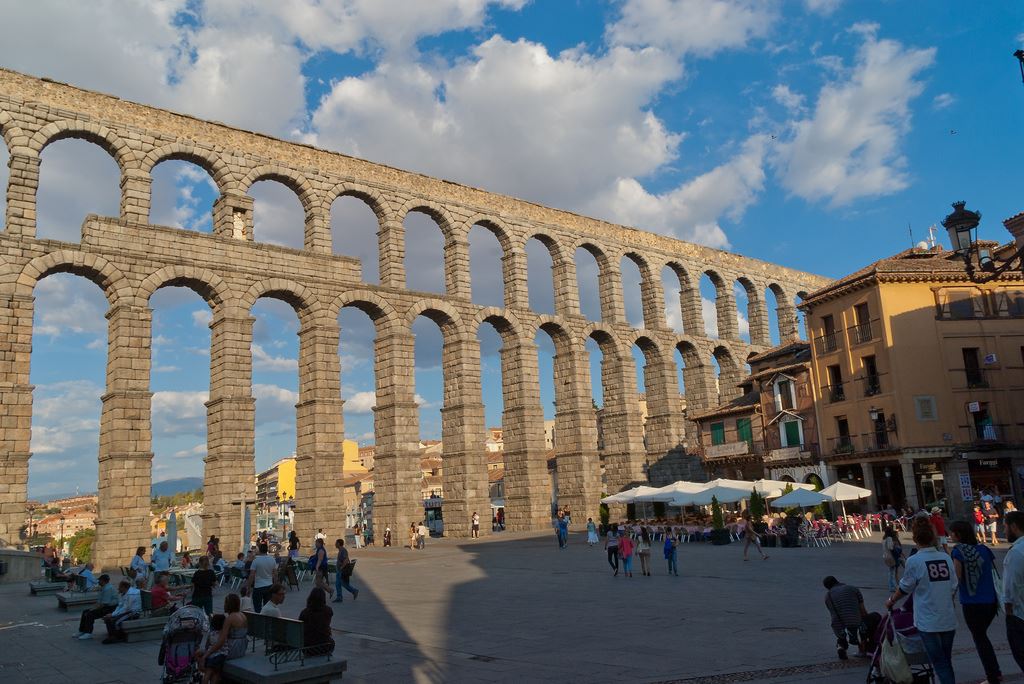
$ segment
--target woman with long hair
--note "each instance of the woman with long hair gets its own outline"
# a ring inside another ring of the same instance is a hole
[[[883,561],[888,569],[889,581],[889,591],[892,592],[896,589],[904,563],[902,544],[895,529],[891,524],[887,524],[884,529],[882,542],[883,548]]]
[[[955,545],[951,553],[958,581],[959,597],[965,621],[970,631],[989,684],[996,684],[1002,680],[1000,667],[987,631],[998,612],[998,597],[995,585],[996,572],[993,553],[988,547],[978,542],[973,526],[969,522],[957,520],[950,525],[951,538]]]
[[[317,538],[315,542],[314,561],[314,584],[333,597],[334,593],[328,582],[328,577],[329,569],[327,552],[322,538]]]
[[[248,643],[247,619],[241,611],[239,594],[231,593],[224,598],[225,621],[215,639],[211,636],[211,642],[208,647],[197,652],[196,657],[203,672],[203,684],[217,684],[221,681],[224,664],[227,660],[239,658],[246,654]]]
[[[322,588],[314,587],[308,595],[305,608],[300,612],[299,619],[304,624],[304,645],[307,649],[306,655],[326,655],[334,652],[335,644],[331,631],[332,610],[327,604],[326,594]]]
[[[938,681],[942,684],[955,684],[956,680],[952,663],[952,648],[957,624],[953,596],[957,589],[956,574],[952,558],[938,547],[938,538],[932,523],[927,517],[920,516],[913,519],[912,535],[918,551],[907,559],[904,573],[898,587],[885,604],[891,610],[894,604],[906,596],[912,595],[914,623],[922,640]]]
[[[639,539],[636,544],[636,554],[639,559],[642,576],[651,576],[650,569],[650,559],[651,537],[647,526],[641,526]]]

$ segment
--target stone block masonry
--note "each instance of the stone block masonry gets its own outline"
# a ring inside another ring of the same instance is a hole
[[[551,494],[546,469],[535,338],[542,329],[555,341],[558,500],[571,506],[577,519],[596,517],[601,485],[595,414],[590,405],[585,340],[595,338],[604,355],[607,487],[615,490],[644,479],[648,461],[679,450],[685,429],[672,379],[674,350],[684,354],[688,406],[697,410],[717,402],[710,358],[716,357],[726,380],[738,379],[747,354],[768,344],[764,291],[776,292],[782,339],[797,336],[794,295],[824,286],[825,278],[295,143],[292,143],[0,69],[0,133],[10,155],[4,230],[0,235],[0,541],[13,542],[25,517],[33,393],[29,380],[34,287],[51,273],[70,272],[99,284],[108,299],[108,362],[98,449],[100,480],[95,559],[105,568],[126,564],[137,545],[147,543],[152,451],[150,404],[151,296],[163,286],[188,286],[205,299],[212,311],[204,523],[230,553],[239,535],[236,500],[254,497],[254,401],[252,393],[252,305],[263,296],[290,303],[300,319],[299,401],[297,409],[296,528],[304,540],[318,527],[336,528],[341,519],[343,413],[337,356],[338,314],[347,305],[366,311],[375,324],[376,409],[375,526],[403,532],[421,516],[411,325],[420,314],[437,322],[444,336],[444,411],[446,523],[450,534],[468,536],[471,512],[489,516],[477,329],[486,322],[501,333],[508,526],[514,530],[547,527]],[[66,138],[84,139],[107,150],[121,169],[119,217],[87,217],[78,243],[36,238],[36,206],[41,152],[49,143]],[[219,189],[210,235],[150,224],[151,172],[158,163],[176,158],[206,169]],[[330,207],[340,196],[355,196],[368,204],[378,217],[380,287],[363,283],[359,260],[331,254]],[[296,250],[255,242],[250,186],[264,178],[279,181],[296,193],[304,209],[304,248]],[[403,218],[413,211],[429,214],[445,234],[445,295],[407,290]],[[504,308],[481,308],[470,301],[468,233],[479,224],[495,233],[503,249]],[[528,308],[525,245],[535,237],[552,253],[556,315],[539,315]],[[576,248],[587,248],[598,259],[602,323],[581,317],[574,257]],[[624,257],[637,263],[642,274],[643,330],[632,329],[625,321],[619,265]],[[645,447],[630,353],[639,344],[647,361],[651,433]],[[696,282],[706,272],[717,286],[720,340],[705,337]],[[660,275],[666,265],[679,277],[683,335],[666,326]],[[738,337],[732,290],[737,281],[750,293],[752,346]]]

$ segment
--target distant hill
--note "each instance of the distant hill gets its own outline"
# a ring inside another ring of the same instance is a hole
[[[198,477],[171,479],[153,483],[151,489],[151,496],[171,496],[179,493],[192,491],[202,488],[203,484],[203,479]]]

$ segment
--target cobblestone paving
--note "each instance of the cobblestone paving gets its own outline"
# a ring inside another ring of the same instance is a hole
[[[613,577],[601,548],[588,548],[580,535],[574,535],[567,550],[559,551],[552,535],[504,535],[473,543],[463,540],[431,540],[425,551],[390,549],[353,550],[360,563],[353,582],[362,590],[358,600],[333,605],[339,656],[349,659],[345,682],[644,682],[702,684],[725,682],[864,682],[867,661],[838,662],[822,599],[821,578],[828,573],[862,587],[870,609],[878,609],[885,597],[885,574],[876,540],[842,544],[828,549],[770,549],[771,560],[743,562],[740,546],[714,547],[698,544],[680,547],[681,577],[667,577],[656,552],[653,576]],[[157,642],[109,646],[72,640],[78,614],[58,612],[54,597],[29,597],[24,585],[0,587],[0,682],[133,682],[158,681]],[[961,625],[955,642],[958,682],[979,682],[984,678],[965,626]],[[990,631],[1009,681],[1020,681],[998,620]],[[284,614],[298,615],[309,584],[287,596]]]

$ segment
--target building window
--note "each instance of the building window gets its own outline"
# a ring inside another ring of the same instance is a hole
[[[753,441],[751,418],[738,418],[736,421],[737,441],[746,442],[751,445]]]
[[[996,441],[998,438],[997,430],[988,407],[988,402],[978,402],[976,411],[971,412],[973,424],[974,437],[975,441]]]
[[[995,304],[994,303],[995,315],[1002,317],[1024,317],[1024,290],[1012,290],[1000,289],[993,293]]]
[[[853,451],[853,446],[852,439],[850,434],[848,421],[845,416],[838,416],[836,420],[837,437],[835,441],[834,451],[838,453],[849,453]]]
[[[711,433],[711,442],[713,446],[720,445],[725,443],[725,426],[724,422],[720,422],[716,423],[712,423],[710,427]]]
[[[918,421],[926,422],[938,420],[937,414],[936,401],[933,396],[915,396],[914,399],[916,413]]]
[[[780,378],[775,383],[775,402],[777,411],[788,410],[792,410],[795,405],[795,398],[793,384],[791,380],[784,378]]]
[[[780,421],[779,427],[780,431],[780,436],[783,447],[798,447],[803,445],[802,421],[798,419],[791,419],[784,421]]]
[[[881,393],[880,377],[877,367],[876,357],[873,355],[863,357],[862,361],[865,375],[864,380],[865,385],[864,388],[865,396],[872,396]]]
[[[836,332],[834,319],[832,315],[825,315],[822,319],[823,334],[816,340],[819,353],[828,353],[836,351],[838,347],[838,342]]]
[[[833,403],[845,400],[845,393],[841,368],[839,365],[831,365],[827,367],[827,372],[829,381],[828,392],[829,400]]]
[[[951,288],[938,291],[938,297],[940,316],[947,319],[960,320],[977,318],[985,316],[984,300],[980,291],[974,288]]]
[[[981,369],[978,348],[962,348],[962,353],[964,364],[964,368],[967,385],[971,388],[987,386]]]

